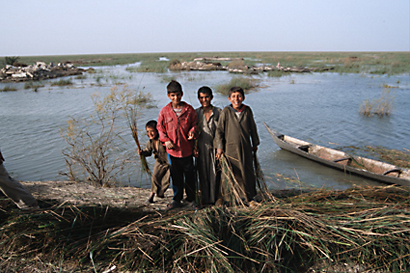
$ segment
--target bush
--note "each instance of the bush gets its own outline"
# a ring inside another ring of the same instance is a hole
[[[93,95],[93,100],[95,109],[93,114],[88,118],[76,118],[72,117],[68,122],[67,128],[61,130],[61,135],[69,146],[62,151],[69,172],[61,174],[69,177],[71,181],[84,181],[97,186],[114,186],[117,177],[131,160],[134,154],[126,153],[124,148],[120,148],[124,142],[125,128],[120,124],[124,124],[125,110],[130,105],[138,109],[150,105],[151,100],[149,95],[145,95],[141,93],[137,94],[134,90],[128,90],[126,85],[121,92],[117,90],[117,87],[113,87],[107,97],[101,98],[97,95]]]
[[[17,56],[8,56],[10,57],[5,57],[5,61],[6,65],[12,65],[20,58]]]

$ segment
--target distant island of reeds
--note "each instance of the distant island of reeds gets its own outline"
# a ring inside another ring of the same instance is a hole
[[[280,65],[284,67],[305,67],[313,69],[332,67],[332,72],[341,73],[356,73],[387,74],[389,75],[410,73],[410,54],[407,52],[190,52],[186,53],[182,52],[180,53],[140,53],[118,54],[95,54],[73,55],[45,56],[19,56],[12,57],[8,56],[0,57],[0,68],[5,67],[7,62],[14,61],[25,64],[30,64],[38,62],[55,63],[71,63],[77,66],[87,67],[90,66],[104,66],[139,63],[141,64],[135,68],[139,72],[166,72],[170,65],[180,62],[190,62],[197,58],[226,58],[226,61],[220,61],[221,65],[242,66],[253,67],[259,65]]]

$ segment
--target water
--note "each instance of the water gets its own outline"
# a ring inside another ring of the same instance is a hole
[[[261,141],[258,152],[258,157],[270,187],[277,189],[297,187],[302,184],[317,187],[344,189],[357,185],[378,185],[378,183],[328,168],[282,150],[276,146],[264,127],[263,122],[279,132],[317,144],[333,148],[348,146],[381,146],[391,149],[409,149],[410,131],[410,77],[406,75],[392,76],[377,76],[349,74],[343,75],[333,73],[298,74],[279,78],[257,76],[261,81],[261,88],[247,95],[244,103],[250,105],[253,109]],[[148,119],[156,119],[161,108],[169,102],[166,92],[167,77],[173,76],[182,83],[184,91],[183,99],[195,107],[199,107],[196,92],[203,85],[214,87],[228,82],[234,75],[224,72],[189,72],[158,74],[152,73],[130,73],[125,70],[126,66],[96,67],[98,73],[88,74],[86,79],[72,78],[73,87],[52,87],[49,82],[44,81],[45,86],[35,92],[30,89],[24,90],[24,83],[0,84],[0,90],[6,85],[14,85],[19,90],[14,92],[0,92],[0,147],[6,159],[5,166],[16,179],[29,181],[60,180],[66,179],[58,173],[66,171],[65,162],[61,150],[67,145],[60,135],[60,128],[66,127],[69,117],[88,117],[93,111],[91,95],[97,92],[104,96],[117,83],[127,83],[129,89],[139,89],[150,93],[158,107],[145,111],[139,123],[143,126]],[[372,100],[380,97],[386,84],[397,88],[390,88],[390,96],[394,98],[392,115],[388,117],[364,117],[358,113],[361,103],[367,99]],[[136,162],[128,173],[122,175],[119,179],[122,184],[149,187],[149,178],[140,175]],[[221,108],[227,105],[228,101],[226,97],[215,93],[213,103]],[[135,152],[135,144],[130,135],[126,134],[124,148],[131,152]],[[140,142],[145,143],[148,138],[143,138]],[[153,159],[149,157],[149,163],[153,164]]]

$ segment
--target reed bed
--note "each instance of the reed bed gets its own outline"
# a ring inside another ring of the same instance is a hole
[[[339,265],[348,264],[360,266],[362,272],[406,272],[410,270],[410,188],[391,186],[387,187],[356,188],[343,191],[321,190],[281,199],[273,202],[267,201],[256,207],[210,207],[196,211],[180,209],[169,211],[147,212],[141,207],[122,209],[106,207],[58,205],[33,212],[1,213],[0,242],[0,268],[10,272],[35,272],[40,268],[45,272],[72,272],[87,271],[102,272],[113,267],[118,272],[133,271],[158,272],[310,272],[314,269],[330,272]]]

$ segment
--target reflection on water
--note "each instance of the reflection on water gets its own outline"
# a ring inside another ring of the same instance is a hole
[[[263,126],[264,121],[272,128],[282,133],[317,144],[333,148],[348,146],[383,146],[390,149],[409,149],[410,129],[410,76],[382,76],[372,77],[360,75],[341,75],[333,73],[323,74],[299,74],[278,78],[260,76],[262,88],[247,95],[245,103],[252,107],[258,127],[261,143],[258,152],[258,157],[270,186],[279,189],[304,185],[340,189],[348,188],[355,184],[361,185],[366,184],[377,185],[377,183],[337,171],[279,149],[275,144]],[[151,94],[158,107],[146,110],[140,121],[142,125],[149,119],[156,119],[160,108],[168,102],[164,79],[173,76],[182,83],[184,90],[184,100],[199,108],[196,92],[199,87],[206,85],[213,87],[228,82],[234,75],[224,72],[200,72],[157,74],[147,74],[130,73],[125,70],[126,66],[109,67],[97,68],[98,74],[88,74],[86,79],[72,79],[74,85],[70,87],[51,87],[48,82],[36,92],[24,88],[24,83],[13,83],[20,91],[12,92],[0,92],[0,146],[6,159],[6,167],[15,178],[22,180],[64,180],[58,173],[65,170],[65,163],[60,150],[67,145],[59,134],[70,116],[79,117],[89,116],[93,110],[91,95],[96,92],[106,95],[114,84],[128,84],[128,88],[145,90]],[[392,115],[384,118],[361,116],[358,112],[360,104],[367,99],[372,100],[381,96],[384,84],[400,87],[389,90],[394,98]],[[141,176],[136,163],[135,168],[120,177],[121,183],[141,186],[149,186],[149,178]],[[221,107],[229,104],[226,97],[215,93],[214,104]],[[135,150],[135,145],[129,134],[125,148],[131,152]],[[151,157],[148,162],[154,163]]]

